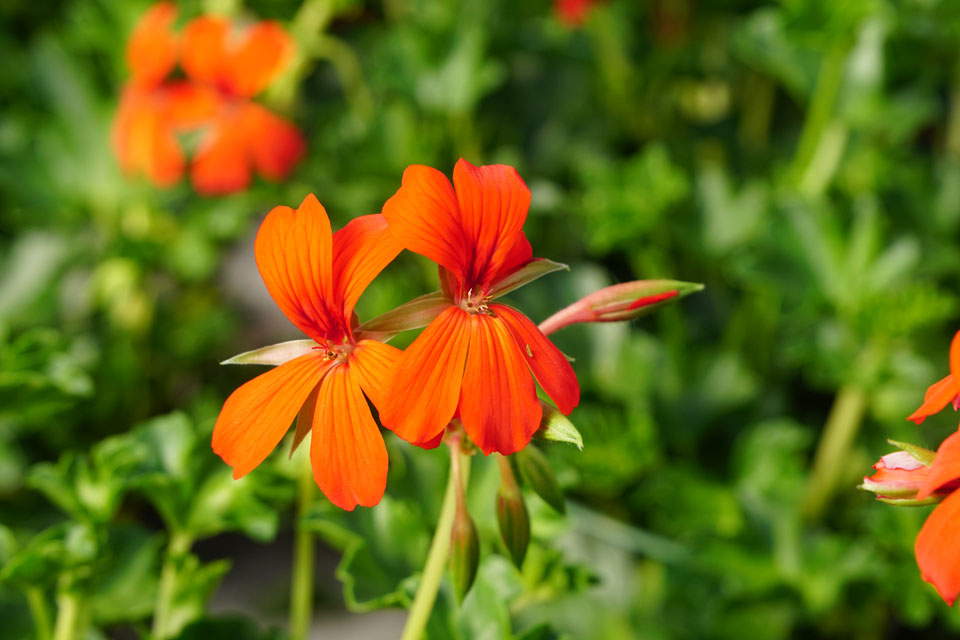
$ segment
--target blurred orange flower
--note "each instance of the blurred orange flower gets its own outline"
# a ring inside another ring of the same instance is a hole
[[[381,342],[355,338],[354,307],[363,290],[402,249],[389,232],[381,214],[358,217],[333,235],[326,211],[313,195],[308,196],[296,211],[284,206],[273,208],[259,229],[255,246],[256,262],[269,292],[288,319],[318,344],[309,352],[289,360],[238,388],[225,402],[214,428],[212,447],[233,469],[235,478],[240,478],[261,463],[283,438],[295,416],[299,415],[294,444],[299,444],[309,430],[312,434],[310,454],[315,481],[332,503],[350,511],[357,505],[372,506],[379,502],[385,489],[388,461],[384,442],[365,398],[378,407],[384,406],[383,381],[402,352]]]
[[[579,403],[579,385],[568,360],[526,316],[508,306],[491,302],[504,289],[503,280],[532,261],[532,249],[522,231],[530,202],[530,192],[514,168],[502,165],[476,167],[462,159],[455,166],[452,185],[443,173],[425,166],[409,166],[404,173],[401,188],[382,208],[391,232],[404,247],[439,263],[441,285],[449,306],[439,314],[401,356],[380,411],[383,424],[408,441],[423,446],[436,446],[450,420],[458,414],[469,437],[487,454],[494,451],[507,455],[525,447],[540,424],[542,408],[536,394],[534,377],[565,415]]]
[[[182,177],[187,162],[177,134],[198,130],[201,136],[189,169],[194,187],[203,194],[224,194],[248,187],[254,170],[273,180],[284,178],[301,158],[306,145],[297,127],[251,100],[269,85],[290,62],[295,46],[290,36],[275,22],[261,22],[238,28],[221,17],[202,16],[189,22],[181,35],[172,30],[177,9],[170,3],[157,4],[147,11],[135,29],[127,48],[127,60],[133,74],[122,94],[113,130],[113,145],[122,167],[128,174],[143,173],[157,186],[170,186]],[[179,79],[170,78],[178,64],[186,77]]]

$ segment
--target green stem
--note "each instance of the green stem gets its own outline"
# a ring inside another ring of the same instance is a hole
[[[37,640],[50,640],[51,636],[50,619],[46,599],[42,590],[36,587],[30,587],[25,590],[25,594],[34,624],[35,636]]]
[[[837,100],[842,84],[848,47],[845,43],[839,43],[832,46],[822,61],[818,77],[793,161],[790,170],[791,181],[799,185],[803,180],[816,156],[823,136],[831,124]]]
[[[75,640],[77,636],[77,628],[80,617],[82,601],[79,594],[73,587],[60,589],[56,598],[58,610],[53,636],[53,640]]]
[[[290,640],[305,640],[309,632],[312,619],[312,609],[314,589],[314,571],[315,541],[312,532],[302,523],[314,500],[316,486],[308,456],[303,456],[304,461],[298,481],[298,491],[297,514],[295,525],[294,562],[292,574],[290,616]]]
[[[867,395],[863,388],[854,384],[847,384],[840,389],[829,414],[816,451],[802,507],[803,515],[810,520],[816,520],[831,497],[845,469],[844,462],[862,420],[866,407]]]
[[[457,477],[462,476],[463,480],[460,490],[467,484],[469,477],[470,458],[461,454],[459,438],[450,441],[451,457],[451,467],[444,499],[440,515],[421,578],[402,636],[400,640],[418,640],[422,638],[434,604],[449,554],[452,529],[456,507]]]
[[[181,531],[173,531],[171,536],[162,567],[154,615],[151,637],[155,640],[162,640],[172,634],[175,630],[170,628],[170,617],[176,592],[177,582],[177,565],[180,558],[188,552],[193,542],[192,536]]]

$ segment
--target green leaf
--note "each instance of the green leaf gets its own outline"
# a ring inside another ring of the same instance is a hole
[[[567,443],[576,446],[579,450],[583,450],[583,443],[582,436],[572,422],[554,406],[541,400],[543,411],[540,427],[534,436],[542,439]]]
[[[422,568],[431,536],[422,514],[415,511],[413,504],[400,501],[386,495],[376,507],[348,512],[339,509],[324,501],[317,503],[304,518],[303,523],[331,545],[343,550],[343,556],[336,572],[337,578],[343,583],[345,600],[349,610],[360,612],[396,605],[408,607],[412,601],[412,579]]]
[[[175,558],[176,588],[167,620],[167,628],[172,633],[176,633],[188,624],[201,618],[206,610],[208,600],[225,574],[230,568],[230,560],[219,560],[203,565],[195,555],[187,553]]]
[[[493,285],[490,294],[494,298],[505,295],[547,274],[560,270],[570,270],[568,265],[538,257]]]
[[[90,605],[93,618],[99,624],[112,624],[120,622],[142,620],[150,616],[154,608],[160,570],[160,555],[164,542],[163,534],[151,534],[144,529],[126,526],[113,529],[109,532],[106,546],[109,550],[110,560],[94,574],[90,587]]]
[[[238,354],[221,362],[222,365],[279,365],[295,358],[311,352],[314,348],[318,348],[318,344],[312,339],[303,339],[283,342]]]
[[[174,640],[281,640],[285,637],[283,633],[276,629],[261,631],[255,623],[247,618],[235,617],[225,617],[223,618],[204,618],[193,622],[186,626]]]

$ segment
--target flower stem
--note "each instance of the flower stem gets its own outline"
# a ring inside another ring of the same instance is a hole
[[[295,525],[294,560],[291,586],[290,625],[290,640],[306,640],[312,620],[312,608],[314,588],[314,570],[315,542],[313,534],[303,524],[303,520],[314,500],[316,486],[308,456],[303,456],[304,462],[298,481],[298,491],[297,514]]]
[[[53,640],[75,640],[77,636],[77,630],[82,605],[79,593],[73,587],[60,589],[56,598],[58,610],[53,636]]]
[[[803,514],[810,520],[816,520],[829,500],[845,467],[844,461],[862,420],[866,406],[867,396],[865,390],[858,385],[848,384],[840,388],[829,414],[815,454],[810,476],[802,505]]]
[[[435,601],[449,554],[451,542],[451,535],[456,506],[457,485],[463,490],[469,477],[470,458],[461,453],[459,438],[453,438],[449,443],[451,451],[451,467],[441,512],[421,578],[402,636],[400,640],[418,640],[422,637]]]
[[[49,613],[43,591],[37,587],[30,587],[26,589],[25,594],[34,624],[35,637],[39,640],[50,640],[51,636]]]
[[[171,534],[170,540],[162,566],[151,635],[154,640],[161,640],[173,634],[176,630],[170,628],[169,620],[173,606],[177,584],[177,565],[181,557],[188,552],[193,542],[193,537],[182,531],[175,530]]]

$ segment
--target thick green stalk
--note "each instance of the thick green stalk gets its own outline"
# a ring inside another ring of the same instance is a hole
[[[174,630],[170,629],[170,618],[177,587],[177,564],[180,558],[189,551],[193,542],[192,536],[182,531],[173,531],[171,536],[162,567],[151,634],[152,640],[162,640],[172,635]]]
[[[830,499],[845,468],[844,462],[862,420],[866,407],[867,395],[863,388],[854,384],[847,384],[840,389],[829,414],[815,454],[810,476],[802,506],[803,515],[810,520],[816,520]]]
[[[53,640],[74,640],[78,637],[77,630],[82,604],[80,595],[73,587],[60,589],[56,598],[58,610],[53,636]]]
[[[422,637],[435,601],[447,562],[451,543],[451,535],[456,507],[457,484],[465,488],[469,476],[470,458],[461,454],[459,438],[450,442],[451,456],[451,468],[441,512],[421,578],[402,636],[400,640],[418,640]]]
[[[290,616],[290,640],[305,640],[309,632],[312,619],[312,610],[314,587],[314,571],[315,541],[313,533],[303,525],[303,520],[312,505],[315,496],[316,486],[308,456],[303,456],[304,463],[299,476],[297,514],[295,525],[294,561],[292,574]]]
[[[50,640],[51,634],[49,613],[46,600],[43,592],[40,588],[34,587],[26,588],[25,594],[34,624],[35,636],[37,640]]]

